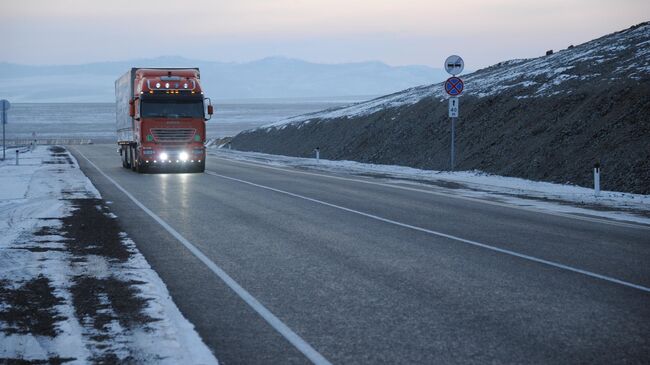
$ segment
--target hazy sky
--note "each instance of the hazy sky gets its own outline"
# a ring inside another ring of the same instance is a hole
[[[423,64],[440,67],[447,55],[455,53],[464,57],[467,67],[475,69],[507,59],[540,56],[547,50],[564,48],[650,19],[650,0],[459,0],[449,1],[427,0],[181,0],[174,1],[126,0],[95,1],[88,0],[0,0],[0,61],[30,64],[64,64],[176,55],[197,59],[221,61],[244,61],[278,55],[326,63],[378,60],[394,65]]]

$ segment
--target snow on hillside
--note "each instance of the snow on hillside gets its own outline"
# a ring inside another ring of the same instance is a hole
[[[575,47],[571,47],[553,54],[532,59],[517,59],[500,63],[464,76],[465,88],[464,94],[481,98],[495,95],[508,91],[516,91],[516,98],[544,97],[572,92],[566,85],[569,81],[633,79],[639,79],[650,76],[650,22],[646,22],[623,31],[611,34]],[[426,97],[443,99],[447,96],[441,83],[431,85],[412,88],[396,93],[345,107],[297,116],[263,126],[259,129],[275,128],[290,124],[308,123],[313,119],[321,119],[350,118],[368,115],[381,110],[414,104]]]

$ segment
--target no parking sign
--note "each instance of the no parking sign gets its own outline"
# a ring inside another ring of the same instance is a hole
[[[459,78],[454,76],[449,78],[448,78],[445,83],[445,91],[451,96],[455,96],[453,97],[459,96],[462,94],[464,87],[464,82]]]

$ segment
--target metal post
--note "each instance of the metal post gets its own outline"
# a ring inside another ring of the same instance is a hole
[[[6,147],[5,131],[6,117],[6,111],[3,103],[2,117],[2,121],[3,141],[3,153],[2,160],[4,161],[6,157],[5,155]]]
[[[600,193],[600,165],[601,164],[597,163],[594,166],[594,192],[596,197],[599,197]]]
[[[451,120],[451,154],[450,159],[451,171],[454,171],[455,165],[455,122],[456,118],[452,117]]]
[[[20,150],[16,149],[16,156],[15,165],[19,165],[19,151]]]

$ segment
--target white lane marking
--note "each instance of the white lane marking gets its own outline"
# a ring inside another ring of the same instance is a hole
[[[182,244],[214,273],[268,323],[297,349],[307,357],[312,363],[320,365],[330,365],[331,363],[322,355],[285,324],[231,277],[222,269],[199,250],[196,246],[186,239],[178,232],[157,215],[150,210],[118,183],[104,172],[81,152],[75,148],[76,151],[103,176],[120,190],[132,201],[159,224]]]
[[[423,193],[451,198],[453,198],[497,206],[556,216],[584,221],[607,224],[628,228],[632,228],[650,230],[650,226],[639,223],[628,223],[598,218],[587,217],[565,213],[555,212],[503,203],[458,195],[434,191],[377,182],[317,173],[296,170],[294,169],[271,166],[261,163],[251,162],[217,156],[214,154],[209,154],[215,158],[234,163],[293,173],[316,176],[321,177],[339,180],[355,182],[392,188]]]
[[[264,189],[334,208],[398,226],[422,232],[475,246],[535,262],[573,272],[636,289],[650,293],[650,288],[640,285],[628,282],[604,275],[603,275],[547,260],[505,249],[500,248],[493,246],[432,230],[400,222],[330,203],[316,199],[259,184],[219,174],[215,172],[206,170],[206,174]]]

